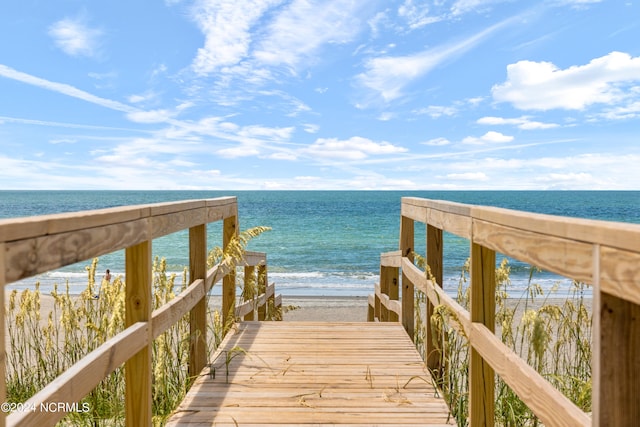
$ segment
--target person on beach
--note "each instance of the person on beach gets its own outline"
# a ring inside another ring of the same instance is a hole
[[[110,270],[108,269],[106,269],[105,276],[104,274],[103,281],[107,281],[105,282],[110,283],[111,277]],[[95,299],[99,299],[99,291],[97,295],[96,293],[93,297]]]

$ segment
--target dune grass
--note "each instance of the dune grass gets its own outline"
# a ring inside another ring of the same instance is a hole
[[[573,281],[568,298],[559,298],[554,295],[557,285],[546,294],[535,279],[536,267],[531,267],[526,294],[514,299],[508,298],[510,286],[510,266],[505,258],[496,269],[496,334],[501,337],[503,343],[510,348],[581,409],[586,412],[591,411],[591,330],[592,318],[589,298],[585,297],[588,285]],[[443,348],[439,350],[444,371],[439,386],[459,426],[466,426],[469,406],[468,397],[469,346],[466,339],[448,325],[453,315],[443,306],[437,306],[434,311],[430,324],[437,336],[443,337]],[[504,381],[497,376],[495,416],[496,425],[511,426],[537,426],[541,423]],[[415,342],[424,357],[425,322],[423,322],[425,298],[423,293],[418,292],[415,301],[417,324]],[[470,308],[469,269],[468,262],[461,272],[456,299],[466,310]]]
[[[21,292],[14,290],[10,293],[5,309],[7,341],[6,370],[7,402],[24,402],[89,353],[124,329],[125,309],[125,283],[123,277],[118,276],[111,280],[96,281],[99,261],[96,257],[86,268],[88,286],[78,295],[70,294],[68,282],[62,291],[57,284],[49,296],[53,299],[53,308],[48,312],[43,312],[41,287],[37,282],[33,290],[27,289]],[[183,399],[192,380],[188,373],[190,332],[189,327],[189,314],[186,315],[154,341],[152,347],[152,409],[154,425],[161,425]],[[70,413],[60,424],[79,426],[124,425],[124,368],[120,367],[107,377],[81,401],[90,410]],[[185,267],[181,274],[168,273],[165,259],[155,257],[152,267],[153,311],[165,304],[186,288],[188,281],[188,273]],[[216,247],[210,252],[207,262],[209,268],[218,263],[233,268],[242,260],[248,242],[270,228],[255,227],[241,232],[237,239],[233,239],[224,251]],[[220,310],[211,310],[207,295],[208,355],[212,354],[223,338],[224,327]],[[270,312],[278,314],[273,307]]]

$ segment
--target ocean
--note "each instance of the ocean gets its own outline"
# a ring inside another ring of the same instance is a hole
[[[409,196],[485,205],[556,215],[625,222],[640,223],[640,192],[594,191],[467,191],[453,192],[431,191],[0,191],[0,219],[129,205],[181,200],[234,196],[238,197],[240,226],[242,230],[255,226],[269,226],[271,230],[251,241],[248,249],[268,253],[269,282],[275,282],[278,293],[294,296],[364,296],[372,293],[378,276],[380,253],[398,249],[400,206],[400,197]],[[63,286],[68,282],[72,292],[80,292],[86,285],[89,260],[9,285],[8,289],[32,288],[38,280],[43,292],[49,292],[55,283]],[[445,232],[444,253],[444,289],[453,296],[456,292],[462,267],[469,254],[469,242]],[[153,255],[166,259],[169,271],[180,273],[188,263],[188,240],[186,231],[153,241]],[[511,295],[517,297],[526,291],[531,267],[511,259]],[[533,280],[547,291],[559,282],[558,296],[568,292],[571,284],[569,280],[547,273],[534,273]],[[113,276],[124,274],[124,250],[99,258],[99,272],[109,268]],[[211,224],[208,229],[210,247],[221,244],[221,224]],[[424,228],[416,223],[416,250],[424,254]],[[220,294],[220,286],[215,286],[212,293]],[[498,262],[504,257],[498,254]]]

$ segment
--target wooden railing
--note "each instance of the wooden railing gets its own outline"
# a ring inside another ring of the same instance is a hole
[[[124,330],[87,355],[27,401],[24,407],[37,410],[0,415],[0,425],[53,425],[66,415],[65,408],[82,399],[102,380],[124,363],[125,367],[125,400],[126,422],[127,426],[150,426],[152,413],[151,387],[152,383],[151,347],[152,341],[189,312],[191,334],[188,375],[196,376],[207,364],[206,296],[214,283],[222,279],[222,319],[226,326],[233,314],[249,320],[256,309],[260,320],[265,319],[265,306],[277,307],[281,298],[274,296],[274,287],[267,285],[266,254],[247,252],[244,261],[246,281],[256,280],[262,295],[245,296],[246,303],[236,307],[236,290],[235,265],[219,264],[207,270],[207,223],[223,220],[222,243],[224,249],[238,232],[238,210],[236,197],[221,198],[123,207],[0,221],[0,297],[4,300],[4,289],[6,284],[125,248],[126,313]],[[168,303],[152,312],[152,264],[151,243],[157,237],[189,229],[189,286]],[[6,402],[4,302],[0,317],[0,402]],[[53,412],[39,411],[40,405],[59,404]]]
[[[392,321],[401,320],[409,335],[414,336],[414,290],[425,293],[428,299],[426,319],[430,319],[435,305],[445,305],[457,320],[449,325],[459,330],[467,337],[471,348],[469,371],[469,421],[471,426],[494,425],[494,406],[495,372],[503,379],[546,426],[633,426],[640,420],[640,259],[640,225],[551,216],[489,207],[414,198],[402,198],[399,250],[381,255],[380,282],[375,295],[369,298],[369,320]],[[593,288],[593,304],[592,415],[585,414],[494,335],[496,252],[575,280],[591,284]],[[442,290],[443,262],[443,232],[453,233],[470,241],[470,269],[471,305],[469,313]],[[414,242],[414,225],[416,221],[426,224],[426,262],[429,266],[430,276],[415,266],[412,257]],[[431,328],[426,326],[425,342],[428,367],[437,373],[440,368]]]

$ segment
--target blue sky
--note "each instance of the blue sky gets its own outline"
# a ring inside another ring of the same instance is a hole
[[[0,14],[0,189],[388,189],[392,190],[559,189],[640,189],[640,6],[633,0],[552,0],[530,1],[472,0],[318,0],[152,0],[141,1],[23,0],[2,3]]]

